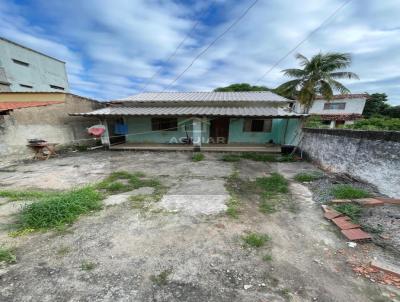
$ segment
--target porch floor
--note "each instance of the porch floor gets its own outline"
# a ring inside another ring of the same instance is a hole
[[[275,153],[281,153],[281,146],[274,144],[203,144],[201,147],[201,151],[208,152],[252,152]],[[194,145],[178,144],[147,144],[123,143],[110,146],[109,150],[132,150],[163,151],[194,151]]]

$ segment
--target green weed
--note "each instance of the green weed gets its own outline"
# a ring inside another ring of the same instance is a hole
[[[4,247],[0,246],[0,263],[3,262],[10,264],[16,262],[16,257],[13,253],[12,250]]]
[[[271,239],[268,235],[264,234],[254,233],[250,233],[247,235],[242,237],[243,240],[246,245],[253,247],[262,247],[265,243]]]
[[[267,254],[263,256],[262,260],[266,262],[268,262],[272,261],[272,255],[268,254]]]
[[[336,198],[339,199],[350,199],[363,198],[370,197],[370,193],[362,189],[353,187],[350,185],[335,185],[331,190],[332,195]]]
[[[227,154],[223,155],[221,159],[223,160],[221,161],[230,162],[239,162],[241,159],[240,155],[232,154]]]
[[[358,222],[362,212],[362,208],[361,206],[356,204],[349,203],[347,204],[341,204],[334,207],[338,212],[342,213],[351,218],[352,221],[357,223]]]
[[[195,153],[194,155],[193,153],[192,160],[192,161],[196,162],[204,160],[205,157],[203,153]]]
[[[82,261],[81,264],[81,270],[87,271],[91,271],[92,270],[96,267],[96,263],[89,261]]]
[[[25,229],[48,229],[63,225],[72,223],[81,215],[101,208],[101,202],[102,197],[100,193],[95,190],[91,187],[83,187],[85,188],[76,189],[68,192],[60,193],[56,195],[44,198],[23,208],[20,214],[19,221],[22,230]]]
[[[150,276],[150,280],[155,284],[160,286],[165,285],[167,284],[169,275],[171,274],[171,271],[169,270],[165,270],[160,273],[161,274],[156,275],[152,275]]]
[[[301,172],[295,175],[294,179],[299,182],[311,182],[321,178],[324,175],[321,173],[316,171],[314,172]]]
[[[239,214],[239,208],[238,210],[239,204],[239,200],[234,197],[230,197],[230,198],[227,204],[227,208],[226,212],[230,217],[234,218],[238,218]]]
[[[57,194],[57,193],[53,192],[37,191],[23,190],[25,191],[13,190],[1,190],[0,193],[0,197],[6,198],[12,201],[27,200],[34,200],[46,197]]]
[[[263,190],[263,195],[266,197],[270,197],[275,195],[284,193],[288,193],[289,189],[288,188],[288,182],[283,176],[278,173],[275,172],[270,174],[272,175],[268,177],[257,178],[256,180],[256,184]]]

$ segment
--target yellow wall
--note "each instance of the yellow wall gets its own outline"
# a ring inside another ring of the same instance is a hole
[[[0,93],[0,102],[33,102],[37,101],[39,102],[48,101],[65,101],[66,95],[65,93],[23,93],[13,92],[9,93],[5,92],[1,92],[3,93]]]

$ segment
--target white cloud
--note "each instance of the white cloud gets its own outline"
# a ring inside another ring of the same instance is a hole
[[[226,28],[248,6],[250,2],[212,1],[194,1],[192,6],[175,1],[141,0],[40,1],[30,5],[14,4],[0,0],[0,34],[66,61],[71,88],[75,92],[106,99],[121,97],[141,91],[143,85],[182,40],[205,9],[205,15],[192,37],[187,40],[175,59],[171,61],[148,87],[149,90],[160,90],[179,74],[206,45]],[[245,18],[195,63],[192,67],[171,89],[182,90],[210,90],[216,87],[236,82],[249,82],[254,84],[260,76],[309,33],[318,26],[344,2],[340,0],[271,1],[258,2]],[[395,79],[400,79],[400,57],[399,22],[400,8],[396,0],[382,2],[368,1],[353,1],[341,10],[335,18],[317,32],[299,48],[298,52],[310,56],[320,51],[332,51],[349,52],[353,54],[354,62],[351,69],[360,75],[361,81],[345,81],[354,92],[386,92],[390,97],[392,103],[400,104],[400,87]],[[259,84],[273,87],[285,81],[280,70],[298,65],[292,54],[268,74]]]

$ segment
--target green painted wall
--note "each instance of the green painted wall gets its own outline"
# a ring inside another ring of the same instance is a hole
[[[192,136],[192,121],[185,118],[178,118],[178,131],[152,131],[151,121],[151,117],[130,117],[125,119],[128,126],[128,134],[126,137],[127,142],[138,143],[175,143],[182,137],[186,137],[184,129],[184,125],[187,124],[187,128],[189,136]]]
[[[281,119],[273,119],[271,132],[243,132],[244,118],[231,118],[230,122],[228,143],[250,143],[259,144],[268,143],[272,139],[274,143],[280,143],[281,123]]]
[[[298,135],[300,124],[300,119],[273,119],[272,128],[271,132],[243,132],[244,118],[231,118],[230,121],[228,143],[239,143],[262,144],[267,143],[272,139],[275,144],[297,144],[300,135]],[[124,119],[128,125],[128,129],[127,142],[138,143],[176,143],[182,137],[186,137],[183,124],[187,125],[188,134],[192,137],[192,120],[184,117],[178,119],[178,131],[151,131],[151,117],[129,117]],[[202,124],[202,144],[207,143],[209,136],[209,119],[204,117]],[[287,128],[284,142],[284,133],[287,122]]]

